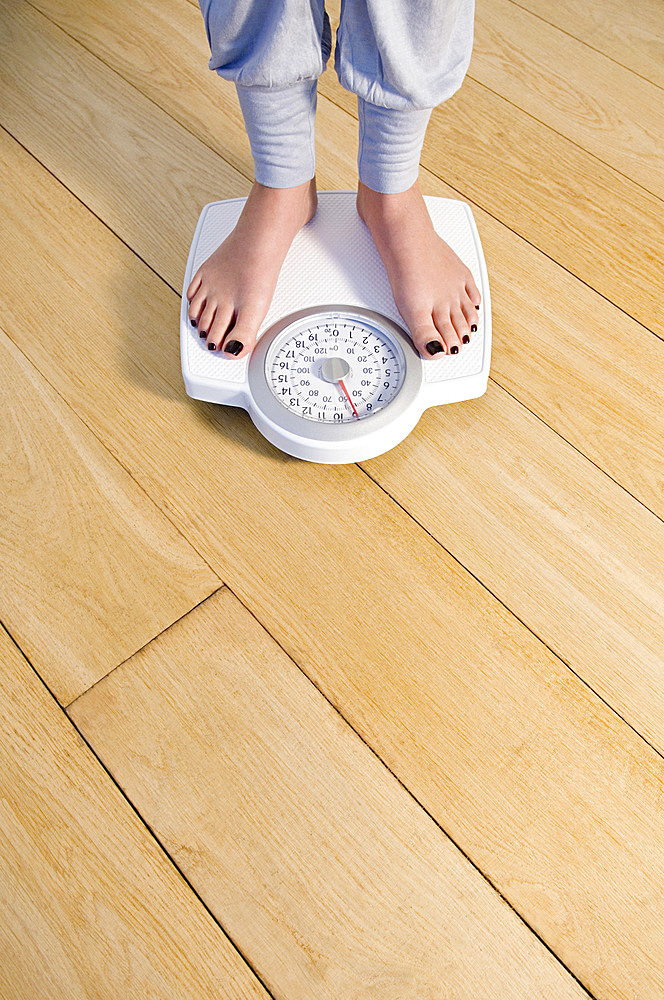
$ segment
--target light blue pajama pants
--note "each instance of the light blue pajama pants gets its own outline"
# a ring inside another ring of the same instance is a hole
[[[449,98],[460,87],[470,62],[473,39],[474,0],[343,0],[335,53],[335,67],[341,86],[357,95],[359,119],[358,170],[360,181],[374,190],[391,194],[406,190],[417,180],[422,145],[432,109]],[[268,187],[292,187],[308,181],[315,173],[314,126],[317,82],[331,54],[331,31],[323,0],[199,0],[211,51],[209,68],[235,83],[252,152],[256,181]]]

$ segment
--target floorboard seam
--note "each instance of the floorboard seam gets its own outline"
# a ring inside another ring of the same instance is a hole
[[[583,38],[581,38],[566,30],[554,22],[549,21],[539,13],[520,3],[515,0],[509,0],[513,5],[521,10],[543,22],[562,34],[583,45],[595,53],[619,66],[629,72],[636,77],[653,86],[663,89],[659,83],[648,78],[639,73],[631,66],[625,65],[613,56],[601,49],[596,48]]]
[[[560,438],[564,443],[577,452],[582,459],[595,467],[605,477],[612,482],[645,510],[659,521],[664,522],[664,518],[650,507],[641,499],[587,455],[575,444],[528,407],[494,377],[491,377],[495,384],[519,405],[524,407],[537,420]]]
[[[461,569],[475,580],[493,599],[503,607],[510,616],[521,624],[540,644],[550,652],[552,656],[577,678],[595,698],[599,701],[661,759],[664,760],[664,754],[644,736],[624,717],[599,694],[562,656],[540,636],[484,582],[469,568],[464,565],[436,536],[409,511],[362,467],[358,465],[369,479],[379,488],[426,534],[442,549],[448,554]]]
[[[154,831],[135,806],[96,752],[94,748],[68,714],[67,710],[59,703],[53,692],[43,679],[20,647],[4,624],[0,623],[12,642],[50,696],[70,727],[74,730],[96,760],[148,833],[170,864],[178,873],[187,887],[205,910],[269,997],[276,1000],[274,995],[248,959],[229,935],[219,920],[193,886]]]
[[[82,698],[99,685],[105,681],[120,668],[157,640],[177,624],[184,619],[208,600],[225,589],[229,589],[225,583],[220,583],[219,587],[209,594],[202,598],[199,602],[188,609],[181,615],[166,626],[161,631],[150,638],[140,647],[119,663],[93,684],[87,689],[79,694],[75,699],[67,704],[61,706],[66,713]],[[26,654],[21,651],[24,656]]]
[[[71,33],[56,20],[46,13],[31,0],[24,0],[25,4],[30,7],[47,21],[64,34],[68,38],[121,80],[129,87],[148,101],[163,114],[178,125],[189,135],[216,155],[232,169],[249,181],[253,182],[253,169],[248,173],[220,154],[215,148],[204,141],[197,133],[192,131],[180,118],[176,117],[168,110],[164,108],[148,94],[117,70],[113,65],[105,61],[100,55]]]
[[[136,486],[147,500],[169,524],[178,535],[206,566],[217,579],[219,584],[223,586],[223,581],[207,560],[191,541],[171,518],[164,507],[160,506],[145,486],[135,476],[123,461],[95,431],[78,411],[48,378],[44,373],[23,350],[6,329],[4,325],[0,325],[0,329],[20,353],[25,362],[49,387],[57,396],[59,400],[76,419],[80,421],[93,438],[104,450],[113,462],[117,464]]]
[[[475,863],[408,787],[346,718],[338,706],[333,703],[310,677],[305,670],[271,633],[252,609],[238,595],[230,586],[227,588],[263,630],[282,651],[292,664],[299,670],[318,693],[334,710],[348,729],[354,734],[404,790],[413,801],[429,818],[465,859],[523,924],[538,940],[584,991],[591,1000],[597,1000],[582,982],[562,961],[547,943]]]
[[[90,49],[75,36],[71,34],[55,20],[45,13],[30,0],[25,0],[25,3],[61,31],[72,41],[121,79],[125,84],[139,93],[147,100],[190,135],[216,155],[225,163],[240,174],[251,183],[253,178],[250,172],[246,172],[221,155],[215,148],[207,143],[195,132],[188,128],[184,122],[159,104],[151,97],[116,70],[113,66],[106,62],[94,51]],[[473,199],[434,170],[428,167],[421,166],[421,170],[429,173],[450,187],[470,204],[485,212],[498,223],[560,267],[594,293],[598,295],[629,318],[660,339],[664,340],[664,335],[648,327],[641,321],[630,314],[623,308],[595,289],[585,281],[516,230],[504,222],[489,209]],[[548,129],[581,150],[587,155],[592,157],[608,169],[613,171],[651,196],[664,202],[663,198],[614,166],[608,163],[567,136],[541,120],[493,89],[474,77],[468,75],[468,79],[472,79],[474,83],[490,92],[534,121],[543,128]],[[352,119],[357,121],[357,116],[346,108],[333,97],[320,93],[319,99],[328,101]],[[107,226],[139,259],[143,260],[111,227]],[[74,195],[87,209],[88,207],[78,196]],[[89,209],[102,224],[107,225],[93,212]],[[198,6],[189,0],[185,0],[192,6]],[[147,262],[143,261],[150,269],[154,271]],[[524,10],[527,9],[514,4]],[[179,291],[173,289],[179,295]]]
[[[493,593],[488,586],[481,581],[476,575],[459,560],[435,538],[429,530],[425,527],[408,511],[392,497],[388,490],[377,481],[357,463],[356,463],[363,473],[369,477],[376,485],[380,489],[394,502],[424,531],[442,548],[451,556],[460,567],[477,581],[491,596],[505,607],[511,615],[515,618],[553,654],[561,662],[597,697],[604,704],[649,746],[661,757],[664,757],[657,748],[644,737],[625,719],[614,709],[596,692],[590,686],[587,682],[576,673],[566,661],[549,646],[526,624]],[[180,535],[206,564],[212,573],[214,573],[220,580],[221,587],[225,585],[221,580],[217,572],[205,557],[180,530],[157,503],[143,485],[133,476],[131,472],[97,435],[94,431],[73,406],[65,399],[40,370],[21,349],[19,345],[15,342],[9,333],[7,335],[12,341],[12,342],[32,366],[57,394],[58,396],[84,424],[106,450],[111,457],[121,466],[145,494],[150,501],[169,522]],[[172,292],[180,297],[180,292],[174,289],[166,279],[164,278],[145,261],[106,223],[98,216],[73,192],[18,139],[7,129],[0,123],[0,128],[22,147],[25,152],[33,158],[59,184],[71,194],[85,210],[90,212],[100,223],[105,228],[110,232],[139,260]],[[542,418],[506,389],[493,375],[489,375],[489,380],[494,383],[497,387],[504,391],[529,413],[555,434],[563,441],[575,449],[582,457],[593,465],[604,475],[631,496],[635,501],[639,503],[655,517],[660,517],[648,507],[628,490],[619,483],[603,469],[594,462],[574,445],[569,441],[557,430],[550,425]],[[539,248],[533,246],[533,244],[529,244],[538,252],[543,253]],[[559,266],[563,267],[552,258],[548,258]],[[591,290],[596,294],[600,294],[593,289]],[[577,280],[582,280],[575,277],[575,275],[571,275]],[[525,238],[515,233],[521,239]],[[619,309],[615,304],[611,303],[610,304]],[[148,641],[153,641],[155,637]]]

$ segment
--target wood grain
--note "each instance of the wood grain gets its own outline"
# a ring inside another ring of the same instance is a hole
[[[119,1000],[159,1000],[212,997],[234,1000],[266,1000],[269,996],[166,856],[4,632],[0,629],[0,942],[0,993],[4,1000]]]
[[[578,457],[501,392],[495,410],[486,401],[431,412],[396,455],[366,466],[392,495],[406,501],[422,525],[479,578],[626,719],[658,747],[664,746],[661,686],[662,586],[655,562],[662,545],[661,523]],[[664,511],[659,454],[664,428],[664,386],[650,375],[664,365],[664,345],[627,320],[509,232],[481,215],[482,236],[492,267],[493,316],[496,334],[492,376],[661,515]],[[158,263],[174,278],[187,251],[179,229],[160,242]],[[128,280],[119,300],[137,302],[137,312],[154,313],[156,303],[138,282]],[[510,435],[520,440],[514,473],[503,474],[492,456],[506,454],[505,438]],[[622,343],[608,341],[604,329],[613,324],[639,348],[629,368],[625,367]],[[521,469],[535,470],[529,456],[536,455],[546,434],[546,462],[537,469],[538,488],[529,493]],[[100,311],[112,315],[118,312],[113,283],[96,283],[91,293],[101,296]],[[181,385],[176,355],[169,353],[167,337],[157,372],[167,365],[173,387]],[[22,223],[20,242],[35,241],[41,224],[39,215]],[[560,472],[570,464],[589,485],[580,499],[578,482],[568,475],[562,493]],[[161,216],[136,185],[155,235],[162,225]],[[518,312],[538,317],[537,332],[518,326]],[[208,161],[206,177],[214,174],[214,156],[200,146],[198,164]],[[451,476],[431,475],[445,453]],[[497,561],[494,534],[512,539],[512,545],[498,544],[502,558]],[[544,289],[541,303],[530,307],[531,288]],[[60,277],[66,285],[66,273],[80,268],[74,254]],[[519,587],[523,565],[531,567],[528,588]],[[141,326],[120,311],[117,325]],[[497,512],[492,533],[486,532],[488,510]],[[419,465],[416,448],[426,448],[427,463]],[[255,505],[251,490],[242,490],[243,503]],[[469,446],[470,425],[483,431]],[[236,500],[231,490],[223,504],[230,511]],[[563,582],[558,563],[572,572]],[[150,368],[149,354],[139,365],[142,371]],[[152,326],[171,323],[167,313]],[[585,299],[585,312],[579,317],[577,304]],[[388,473],[394,459],[399,476]],[[475,469],[484,470],[479,487]],[[593,343],[587,324],[596,327]],[[160,190],[167,190],[167,170]],[[476,500],[487,493],[486,506]],[[182,258],[175,257],[180,242]]]
[[[167,331],[161,352],[137,336],[125,350],[147,381],[126,387],[127,420],[105,421],[103,411],[90,412],[73,376],[71,346],[64,350],[57,330],[47,355],[37,339],[20,334],[24,349],[55,381],[175,521],[292,658],[576,976],[594,993],[619,998],[657,996],[664,966],[658,905],[651,891],[664,875],[661,829],[662,760],[413,519],[354,466],[317,466],[290,459],[267,444],[243,413],[183,398],[177,352],[167,350]],[[155,330],[168,331],[168,315],[176,315],[178,298],[25,154],[13,147],[3,152],[6,175],[27,178],[34,208],[22,201],[17,217],[33,236],[32,269],[52,263],[35,237],[45,234],[43,204],[68,206],[86,251],[86,279],[106,298],[99,340],[86,354],[96,381],[112,386],[117,378],[113,282],[103,276],[121,272],[135,308],[150,313]],[[54,226],[47,241],[66,272],[76,270]],[[55,282],[43,308],[58,307]],[[164,394],[145,392],[148,386],[168,386]],[[518,501],[508,515],[518,522]]]
[[[517,467],[522,469],[539,447],[539,426],[513,407],[511,417],[499,411],[483,423],[483,433],[469,462],[468,423],[461,412],[454,418],[460,430],[455,438],[450,409],[429,413],[421,428],[399,451],[398,467],[402,485],[386,474],[385,487],[403,499],[419,495],[412,508],[426,528],[479,576],[502,601],[516,600],[515,611],[553,648],[644,735],[663,746],[659,692],[661,617],[660,574],[650,572],[648,552],[657,553],[661,546],[661,525],[607,482],[598,477],[579,504],[577,483],[568,478],[565,496],[543,513],[541,497],[559,495],[559,472],[550,475],[527,505],[518,474],[506,495],[506,475],[498,475],[491,455],[504,453],[505,424],[520,428],[521,448]],[[537,410],[550,399],[545,417],[592,456],[604,445],[601,457],[615,476],[630,485],[630,463],[642,466],[641,486],[650,489],[646,499],[661,511],[661,478],[652,475],[662,433],[662,387],[650,382],[650,373],[663,365],[661,342],[642,334],[640,340],[641,375],[627,374],[615,348],[613,360],[599,349],[591,355],[584,343],[585,331],[571,307],[578,288],[565,274],[501,229],[492,244],[489,228],[489,248],[494,264],[494,319],[499,337],[503,315],[508,336],[498,340],[493,361],[494,375]],[[486,511],[475,503],[465,537],[446,514],[446,508],[467,510],[478,486],[473,469],[484,469],[484,488],[501,506],[495,533],[512,536],[522,531],[521,543],[512,549],[502,545],[503,560],[495,564],[493,534],[485,533]],[[551,288],[546,310],[542,309],[542,333],[549,331],[550,343],[509,337],[512,300],[517,294],[525,310],[531,285]],[[447,495],[427,466],[420,475],[412,450],[430,437],[435,446],[427,451],[435,469],[441,449],[455,441],[447,459],[457,478]],[[119,300],[137,302],[137,312],[153,313],[156,301],[138,280],[123,290]],[[89,292],[100,297],[99,311],[111,315],[117,312],[114,284],[96,279]],[[587,534],[587,525],[603,523],[603,542],[590,535],[591,561],[579,563],[578,540]],[[557,560],[573,568],[573,575],[561,592],[550,561],[559,549]],[[559,451],[558,469],[577,458],[549,434],[550,462]],[[24,221],[19,243],[35,241],[41,224],[39,214]],[[157,373],[167,364],[172,386],[181,385],[176,356],[163,354]],[[518,587],[522,564],[533,565],[530,588],[522,593]],[[608,600],[606,632],[589,626]],[[593,313],[596,323],[610,322],[607,306],[599,300]],[[66,284],[66,272],[80,269],[76,254],[68,259],[60,281]],[[578,358],[573,377],[560,355],[561,344],[570,358]],[[486,538],[485,544],[469,551],[468,538]],[[612,607],[611,594],[621,594],[619,615]],[[181,235],[176,232],[163,245],[171,249]],[[136,321],[119,313],[118,327]],[[149,349],[138,369],[150,369]],[[243,491],[244,503],[253,504],[252,490]],[[235,500],[230,492],[223,509],[231,509]],[[169,324],[167,312],[153,326]],[[32,282],[37,287],[44,281],[36,272]],[[610,523],[616,507],[625,513]],[[169,254],[170,271],[180,264]],[[560,400],[560,385],[565,383],[567,396]],[[561,312],[561,304],[568,302],[569,316]],[[640,578],[631,563],[646,570]],[[60,352],[60,364],[66,364],[66,352]],[[525,512],[514,524],[514,511]],[[388,460],[377,468],[391,467]]]
[[[528,115],[474,80],[467,79],[460,93],[432,113],[422,156],[422,164],[491,214],[660,337],[664,337],[664,307],[657,277],[664,268],[663,202],[616,169]],[[531,299],[541,295],[539,290],[531,292]]]
[[[659,587],[650,580],[661,527],[637,500],[661,516],[661,341],[499,222],[503,188],[527,176],[528,157],[506,157],[505,179],[483,181],[487,211],[474,207],[489,262],[494,306],[493,384],[484,399],[428,415],[372,482],[372,467],[315,467],[289,459],[266,444],[244,413],[196,403],[184,397],[176,345],[180,282],[193,225],[204,201],[245,192],[249,167],[239,121],[220,107],[218,150],[236,160],[233,168],[195,132],[213,111],[213,101],[179,67],[193,59],[198,41],[166,42],[154,90],[141,95],[158,60],[158,36],[146,34],[146,68],[141,67],[143,21],[135,6],[117,6],[115,45],[107,20],[80,16],[88,51],[28,5],[10,0],[3,7],[0,119],[26,150],[2,132],[4,311],[7,332],[32,363],[318,687],[586,987],[599,997],[659,1000],[662,990],[662,758],[616,715],[622,712],[661,749],[661,671],[652,658]],[[355,122],[342,108],[321,99],[321,167],[336,187],[354,176]],[[550,155],[551,198],[542,182],[520,190],[539,190],[528,238],[542,229],[563,260],[579,258],[580,209],[566,250],[556,218],[561,174],[555,158],[575,142],[568,139]],[[633,291],[639,264],[637,231],[624,258]],[[422,184],[430,194],[450,194],[450,189],[425,169]],[[623,210],[631,189],[614,186],[610,209]],[[601,213],[589,244],[597,243],[593,269],[601,268]],[[467,113],[477,115],[488,87],[478,84]],[[532,124],[532,138],[544,148],[552,130]],[[590,153],[568,191],[582,192]],[[39,324],[26,323],[26,289]],[[344,843],[328,839],[327,864]],[[489,111],[499,128],[504,98]],[[471,411],[482,442],[467,432]],[[619,237],[607,236],[607,256],[613,256]],[[476,176],[497,174],[494,158]],[[443,474],[441,454],[453,464],[453,474]],[[546,644],[570,659],[571,671]],[[532,593],[517,593],[521,576]],[[527,74],[538,67],[526,52]],[[606,691],[607,705],[588,686]],[[583,70],[570,86],[584,87]],[[658,287],[654,264],[647,283]]]
[[[71,706],[70,714],[275,997],[432,997],[461,998],[581,998],[586,994],[361,741],[233,595],[223,589]]]
[[[664,580],[660,565],[664,546],[664,524],[545,426],[525,418],[510,396],[490,384],[486,395],[463,406],[452,422],[442,407],[427,411],[405,448],[396,448],[361,465],[370,475],[522,621],[649,741],[664,750],[664,729],[657,720],[663,716]]]
[[[664,16],[660,0],[634,0],[627,5],[620,0],[608,0],[580,5],[571,0],[560,0],[554,6],[545,0],[520,0],[518,6],[522,7],[580,41],[608,56],[618,63],[660,87],[664,87]]]
[[[3,622],[61,703],[68,703],[221,585],[219,579],[84,424],[0,330],[0,384],[5,402],[0,413],[0,431],[4,452],[3,503],[0,518],[0,559],[4,583],[0,600]]]
[[[471,73],[472,77],[635,181],[660,198],[664,198],[664,159],[662,155],[664,130],[664,95],[659,87],[525,10],[509,0],[483,0],[481,14],[476,21]],[[660,33],[664,22],[664,15],[660,14]]]

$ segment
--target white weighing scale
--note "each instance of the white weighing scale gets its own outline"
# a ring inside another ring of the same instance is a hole
[[[269,312],[259,330],[256,346],[248,357],[236,361],[222,351],[210,351],[189,319],[186,291],[198,268],[233,230],[246,199],[213,202],[204,207],[195,230],[184,277],[180,329],[182,371],[187,394],[195,399],[245,408],[258,430],[275,446],[293,457],[321,463],[350,463],[372,458],[396,446],[410,433],[427,407],[477,398],[486,392],[491,352],[491,313],[487,270],[477,228],[469,206],[462,201],[424,196],[435,229],[470,269],[482,297],[476,331],[456,355],[441,354],[425,361],[414,347],[395,304],[385,270],[369,232],[356,212],[354,191],[319,191],[315,217],[298,233],[283,264]]]

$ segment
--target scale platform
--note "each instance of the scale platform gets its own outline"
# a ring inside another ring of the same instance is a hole
[[[356,191],[321,191],[315,216],[297,235],[284,262],[268,314],[260,328],[256,345],[250,355],[238,361],[220,351],[210,352],[189,320],[186,290],[198,268],[232,231],[245,203],[245,198],[214,202],[204,206],[195,231],[184,276],[180,324],[181,364],[186,393],[195,399],[244,408],[266,440],[291,456],[314,462],[343,464],[372,458],[398,445],[414,428],[426,408],[480,397],[486,392],[491,352],[491,312],[487,268],[471,208],[463,201],[424,196],[434,227],[471,271],[483,300],[477,315],[478,329],[456,355],[441,354],[424,361],[413,345],[394,301],[385,269],[368,230],[355,211]]]

